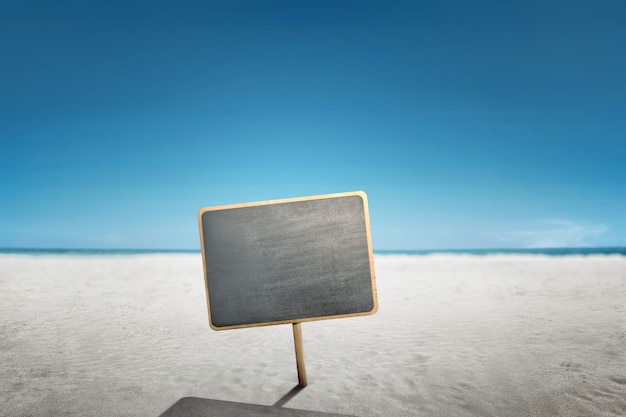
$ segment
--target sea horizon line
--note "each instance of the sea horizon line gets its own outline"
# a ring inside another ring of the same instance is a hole
[[[550,255],[622,255],[626,256],[626,247],[620,246],[600,246],[596,247],[588,246],[567,246],[563,247],[523,248],[467,248],[445,249],[373,249],[374,254],[383,255],[417,255],[450,254],[485,255],[496,254],[527,254]],[[61,255],[123,255],[146,254],[200,254],[202,249],[166,249],[144,248],[79,248],[61,247],[57,248],[49,247],[0,247],[0,254]]]

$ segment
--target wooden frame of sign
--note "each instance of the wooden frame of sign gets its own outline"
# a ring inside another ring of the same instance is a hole
[[[375,314],[378,307],[367,197],[363,191],[200,208],[198,215],[209,323],[212,329],[221,330],[292,323],[300,385],[307,385],[300,322]]]

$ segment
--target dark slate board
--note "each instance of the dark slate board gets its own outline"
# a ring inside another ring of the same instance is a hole
[[[210,324],[215,329],[304,321],[334,317],[371,314],[376,311],[377,305],[366,195],[360,192],[206,208],[199,211],[200,233],[204,264]]]

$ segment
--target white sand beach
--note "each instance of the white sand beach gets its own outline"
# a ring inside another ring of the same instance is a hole
[[[476,256],[450,255],[410,256],[380,255],[375,260],[380,311],[372,316],[302,323],[309,386],[289,396],[297,381],[291,325],[283,325],[215,332],[208,325],[201,255],[189,254],[108,256],[50,256],[0,255],[0,417],[78,416],[159,416],[184,397],[238,402],[361,416],[626,416],[626,256],[567,256],[563,257],[507,255]]]

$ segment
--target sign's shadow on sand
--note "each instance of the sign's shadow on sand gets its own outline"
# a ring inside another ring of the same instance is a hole
[[[193,397],[186,397],[182,398],[175,403],[158,417],[229,417],[252,416],[301,417],[352,417],[345,415],[287,408],[281,408],[285,404],[299,393],[304,387],[297,385],[282,397],[272,406],[260,405],[208,399]]]

